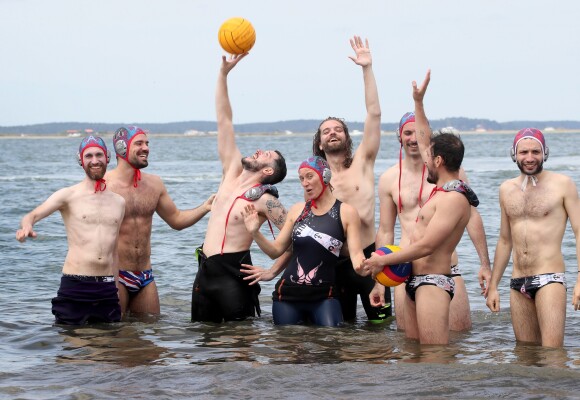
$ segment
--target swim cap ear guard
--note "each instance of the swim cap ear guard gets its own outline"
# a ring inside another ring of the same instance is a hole
[[[130,145],[134,137],[140,134],[145,134],[147,133],[140,128],[135,126],[131,126],[127,127],[120,127],[115,133],[113,137],[113,141],[116,154],[121,158],[128,161],[128,153]]]
[[[526,128],[519,131],[516,135],[514,139],[513,145],[510,150],[510,155],[513,162],[517,162],[516,152],[518,143],[525,138],[529,138],[535,140],[539,142],[542,148],[544,156],[543,159],[544,162],[548,160],[549,156],[549,149],[545,143],[545,139],[541,131],[537,129],[533,128]]]
[[[110,161],[111,155],[110,150],[108,150],[104,141],[101,137],[91,135],[86,137],[82,140],[77,153],[77,161],[80,166],[83,167],[83,162],[82,157],[85,150],[90,147],[96,147],[101,148],[104,152],[106,156],[108,165]]]

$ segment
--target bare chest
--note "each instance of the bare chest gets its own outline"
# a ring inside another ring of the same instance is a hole
[[[333,172],[331,183],[334,189],[333,193],[337,199],[350,204],[356,207],[358,202],[366,203],[366,197],[374,197],[374,179],[368,179],[355,172],[352,167],[350,169],[337,173]]]
[[[86,229],[99,226],[117,228],[121,222],[121,218],[123,214],[123,209],[119,202],[116,201],[109,196],[104,196],[100,194],[95,194],[84,198],[69,205],[67,211],[63,216],[67,219],[71,219],[74,225],[79,226],[84,226]]]
[[[132,187],[124,189],[116,189],[116,192],[124,198],[126,203],[125,218],[149,217],[152,216],[156,209],[159,201],[160,193],[152,188],[143,186],[136,188]]]
[[[559,199],[555,196],[548,196],[546,189],[537,187],[530,188],[528,187],[525,192],[517,189],[511,191],[504,197],[504,202],[506,213],[511,219],[528,218],[542,218],[551,214],[558,205]]]

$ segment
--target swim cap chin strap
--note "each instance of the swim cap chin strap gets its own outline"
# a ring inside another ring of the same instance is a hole
[[[524,175],[524,177],[521,186],[521,190],[524,192],[527,186],[529,180],[530,181],[532,182],[532,186],[537,186],[538,178],[534,175]]]
[[[106,180],[101,178],[95,182],[95,192],[93,193],[98,193],[96,192],[100,191],[102,192],[106,190]]]

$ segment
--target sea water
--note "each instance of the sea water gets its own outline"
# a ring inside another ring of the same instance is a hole
[[[208,217],[184,231],[174,231],[155,215],[152,236],[152,263],[159,292],[162,314],[158,320],[130,319],[121,323],[70,327],[54,326],[50,300],[56,294],[67,247],[61,216],[57,213],[35,224],[38,238],[22,244],[14,240],[20,219],[55,191],[83,180],[84,173],[75,160],[80,138],[4,138],[0,140],[0,202],[2,209],[0,224],[0,310],[0,398],[46,399],[139,398],[350,398],[372,396],[407,398],[572,398],[580,396],[580,314],[569,304],[577,275],[574,234],[568,225],[562,247],[567,265],[568,295],[565,343],[561,350],[516,344],[511,326],[509,304],[510,263],[500,284],[501,312],[493,315],[485,305],[477,279],[479,260],[467,233],[457,248],[470,299],[473,327],[469,332],[453,333],[447,346],[422,346],[405,338],[392,320],[380,325],[368,325],[360,303],[357,321],[338,328],[272,325],[271,296],[275,281],[262,283],[261,301],[262,317],[244,322],[217,324],[190,322],[191,287],[198,267],[193,251],[204,239]],[[161,176],[172,198],[180,209],[196,207],[217,189],[222,177],[215,137],[150,136],[149,172]],[[479,209],[485,225],[491,259],[499,233],[500,214],[497,194],[500,183],[520,173],[508,154],[514,134],[463,134],[466,149],[464,167],[480,201]],[[304,197],[296,174],[299,163],[311,153],[312,135],[274,135],[239,136],[237,140],[243,155],[252,154],[257,148],[281,150],[288,162],[288,177],[278,185],[281,201],[287,208]],[[580,149],[577,144],[578,133],[546,134],[551,156],[545,168],[568,175],[579,185]],[[376,177],[398,161],[399,145],[394,135],[383,135],[375,170]],[[255,265],[269,267],[273,262],[254,245],[251,252]]]

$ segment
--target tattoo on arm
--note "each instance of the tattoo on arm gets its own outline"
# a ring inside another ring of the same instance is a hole
[[[287,211],[281,203],[276,197],[266,202],[267,216],[280,230],[285,222],[287,215]]]
[[[421,137],[425,137],[425,132],[423,130],[419,130],[419,134]]]

